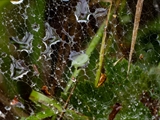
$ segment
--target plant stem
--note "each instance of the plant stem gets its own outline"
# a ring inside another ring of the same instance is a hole
[[[76,78],[81,70],[82,69],[76,69],[72,75],[69,82],[68,83],[64,91],[64,95],[67,95],[68,92],[73,83],[73,78],[76,79]]]
[[[102,38],[102,34],[104,29],[105,23],[105,21],[104,21],[98,31],[95,35],[94,37],[91,41],[91,42],[86,50],[85,54],[86,53],[90,58],[91,54],[101,39]]]
[[[143,5],[143,1],[145,0],[138,0],[136,7],[136,12],[134,22],[134,26],[132,35],[132,39],[130,52],[129,57],[128,69],[127,74],[129,74],[130,66],[132,58],[132,54],[133,54],[136,41],[138,29],[139,28],[139,24],[141,15]]]
[[[65,111],[67,108],[71,97],[76,87],[77,81],[74,82],[76,82],[69,95],[64,106],[64,109],[61,114],[58,120],[62,120],[63,117],[65,113]]]
[[[104,28],[102,41],[101,46],[99,58],[98,68],[96,73],[95,86],[96,87],[97,87],[100,77],[102,69],[104,59],[104,55],[106,44],[105,42],[106,38],[106,29],[107,29],[110,16],[111,12],[112,3],[111,1],[108,14],[106,20]]]

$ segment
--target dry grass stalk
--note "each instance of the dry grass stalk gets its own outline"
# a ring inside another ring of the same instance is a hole
[[[59,118],[58,119],[58,120],[62,120],[64,115],[67,108],[72,95],[73,95],[73,93],[76,87],[77,83],[77,80],[76,82],[73,88],[72,88],[70,93],[64,105],[64,109],[61,113]]]
[[[143,5],[143,1],[145,0],[138,0],[136,7],[136,12],[134,22],[134,26],[132,36],[132,41],[130,51],[129,58],[128,69],[127,74],[129,74],[132,57],[132,53],[133,54],[136,41],[138,29],[139,28],[139,24],[141,15]]]
[[[106,35],[107,33],[106,32],[108,25],[110,17],[112,5],[112,3],[111,1],[107,16],[105,23],[103,34],[101,45],[100,53],[99,58],[98,68],[96,73],[95,84],[96,88],[99,82],[100,78],[100,76],[102,71],[104,58],[106,44],[105,39],[106,41]]]

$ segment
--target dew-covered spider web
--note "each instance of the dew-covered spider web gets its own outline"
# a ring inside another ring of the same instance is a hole
[[[160,2],[157,0],[144,0],[142,9],[134,52],[132,56],[132,61],[129,73],[127,73],[128,67],[128,62],[131,44],[133,28],[136,23],[134,19],[136,11],[137,0],[72,0],[2,0],[0,3],[0,120],[14,120],[18,119],[25,120],[114,120],[156,120],[160,119],[160,54]]]

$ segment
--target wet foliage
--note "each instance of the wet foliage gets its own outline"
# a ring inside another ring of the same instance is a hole
[[[130,1],[130,0],[65,0],[8,0],[0,2],[0,63],[0,119],[4,120],[7,119],[14,120],[18,119],[25,120],[53,120],[57,119],[62,120],[92,120],[96,119],[123,120],[151,119],[156,120],[160,119],[160,80],[159,76],[160,68],[160,26],[160,5],[158,0],[144,0],[143,5],[134,53],[133,52],[132,62],[129,73],[127,74],[130,49],[132,37],[133,27],[135,25],[134,16],[135,18],[137,0]]]

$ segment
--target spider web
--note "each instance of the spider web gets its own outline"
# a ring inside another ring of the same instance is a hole
[[[77,57],[81,55],[83,56],[80,62],[84,60],[85,52],[100,28],[101,24],[105,21],[109,10],[110,1],[106,0],[98,1],[100,0],[81,0],[77,1],[71,0],[23,0],[18,3],[13,0],[2,3],[0,19],[1,20],[0,41],[0,93],[2,97],[0,99],[0,119],[18,119],[35,115],[39,112],[40,107],[29,100],[28,99],[27,93],[33,90],[49,96],[49,98],[57,100],[64,107],[68,97],[71,94],[73,94],[66,108],[74,111],[80,116],[86,116],[90,119],[137,119],[159,119],[159,112],[160,102],[159,97],[160,93],[159,88],[159,70],[160,52],[159,48],[160,34],[160,21],[159,17],[160,11],[158,0],[144,1],[139,29],[130,73],[127,77],[127,69],[129,53],[137,1],[136,0],[130,1],[124,0],[113,3],[111,15],[107,32],[104,61],[102,73],[106,75],[104,83],[97,88],[94,84],[98,67],[101,43],[100,41],[85,64],[77,68],[73,65]],[[77,85],[72,93],[70,93],[74,87],[73,83],[65,96],[64,92],[69,84],[71,79]],[[81,70],[79,74],[74,79],[72,77],[76,69]],[[64,115],[64,119],[76,119],[72,113],[70,116]],[[57,113],[57,118],[61,117],[60,113]],[[47,86],[48,90],[41,90]],[[45,119],[51,119],[50,115]],[[29,85],[28,89],[24,84]],[[45,113],[44,109],[41,110]]]

